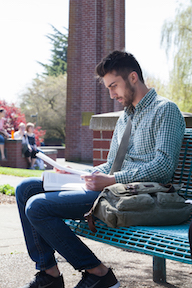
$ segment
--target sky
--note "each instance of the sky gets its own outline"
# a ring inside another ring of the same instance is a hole
[[[7,0],[5,1],[0,1],[0,33],[1,37],[0,54],[0,82],[1,80],[0,100],[5,100],[9,103],[14,103],[19,104],[19,97],[32,82],[36,75],[43,73],[43,67],[36,62],[38,61],[47,64],[51,54],[51,45],[46,35],[53,32],[50,23],[60,31],[66,33],[64,27],[68,29],[69,11],[69,0]],[[162,26],[165,20],[174,20],[175,10],[178,5],[178,0],[125,0],[126,4],[126,43],[125,50],[132,53],[136,58],[144,71],[151,76],[158,77],[164,82],[169,80],[169,72],[172,67],[172,62],[167,60],[165,49],[160,47],[161,32]]]

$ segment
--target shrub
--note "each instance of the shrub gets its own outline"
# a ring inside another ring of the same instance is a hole
[[[4,184],[6,185],[0,185],[0,193],[2,193],[8,195],[15,195],[15,188],[12,186],[8,184]]]

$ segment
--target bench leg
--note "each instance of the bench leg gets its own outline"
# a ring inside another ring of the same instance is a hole
[[[153,256],[153,281],[156,282],[166,282],[166,259],[164,258],[159,257],[155,256]]]

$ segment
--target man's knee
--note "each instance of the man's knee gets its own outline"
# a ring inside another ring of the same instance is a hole
[[[16,188],[15,195],[17,200],[20,201],[25,202],[33,195],[43,191],[42,185],[42,181],[41,178],[25,178]]]
[[[26,184],[25,186],[26,179],[24,180],[18,185],[17,186],[15,192],[15,196],[17,200],[22,200],[24,195],[24,192],[23,194]]]
[[[44,212],[43,205],[44,200],[43,196],[41,199],[41,195],[35,195],[31,197],[30,197],[26,204],[25,209],[25,213],[28,219],[32,224],[39,221],[40,220],[42,220],[43,216],[43,210]]]

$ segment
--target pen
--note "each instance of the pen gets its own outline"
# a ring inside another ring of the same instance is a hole
[[[94,171],[90,174],[93,175],[97,172],[100,172],[97,170],[92,170]]]
[[[91,175],[93,175],[97,172],[100,172],[97,170],[92,170],[94,171],[87,175],[93,176]],[[81,175],[82,180],[83,179],[83,175]]]

